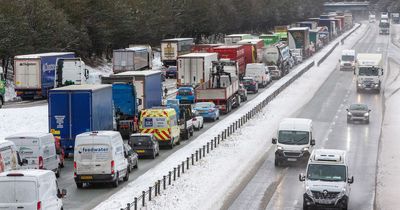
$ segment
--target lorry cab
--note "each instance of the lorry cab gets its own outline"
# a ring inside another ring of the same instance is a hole
[[[18,153],[17,148],[13,142],[6,140],[0,140],[0,173],[2,172],[14,170],[19,169],[22,164]]]
[[[311,119],[297,118],[287,118],[282,120],[282,121],[279,125],[277,133],[277,138],[272,138],[272,143],[276,145],[275,156],[275,166],[279,166],[283,163],[287,163],[291,162],[296,163],[302,161],[307,161],[309,157],[313,147],[315,145],[315,141],[313,138],[313,128]]]
[[[348,166],[346,154],[346,151],[342,150],[324,149],[315,149],[311,155],[307,165],[306,175],[300,174],[299,176],[299,180],[304,183],[304,187],[305,191],[303,195],[303,209],[309,209],[313,207],[336,208],[343,209],[347,209],[349,201],[350,189],[351,191],[350,184],[354,183],[354,178],[349,176]]]
[[[375,23],[376,20],[376,16],[372,14],[370,14],[369,17],[369,22],[371,23]]]
[[[340,66],[340,70],[353,70],[354,72],[355,68],[356,58],[356,54],[355,50],[343,50],[342,52],[341,59],[339,59]]]
[[[42,169],[51,170],[56,173],[56,176],[59,177],[60,173],[59,159],[56,152],[56,148],[54,136],[50,133],[30,132],[32,133],[20,133],[9,136],[4,139],[14,142],[18,150],[21,159],[27,163],[20,167],[23,169]]]
[[[124,181],[128,181],[129,177],[128,168],[128,162],[124,155],[123,139],[118,131],[93,131],[91,132],[86,132],[78,135],[75,140],[74,159],[74,176],[75,182],[78,188],[82,188],[84,183],[94,184],[97,183],[111,183],[113,187],[119,186],[119,182],[122,177]]]
[[[56,178],[53,172],[48,170],[41,170],[30,169],[26,170],[16,170],[0,173],[0,189],[5,190],[0,197],[0,209],[27,209],[31,210],[35,209],[56,210],[64,209],[63,208],[62,198],[66,195],[66,189],[61,190],[58,188]]]
[[[174,145],[180,144],[180,128],[178,122],[179,119],[176,112],[174,108],[158,107],[154,107],[156,108],[146,109],[142,110],[140,114],[140,121],[139,128],[141,133],[152,133],[156,138],[161,146],[166,145],[172,149]]]
[[[357,92],[364,90],[372,90],[380,92],[381,87],[381,83],[383,75],[382,60],[382,54],[361,54],[361,53],[357,55],[357,62],[356,66],[355,73],[357,79],[356,84]]]

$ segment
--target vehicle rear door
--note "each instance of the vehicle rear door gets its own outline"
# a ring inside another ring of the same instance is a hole
[[[0,187],[3,193],[0,193],[0,209],[14,210],[27,209],[37,209],[38,201],[37,196],[38,194],[36,182],[33,181],[21,180],[20,177],[7,177],[8,180],[0,181]],[[3,189],[7,189],[7,193],[4,193]]]
[[[15,63],[15,80],[16,88],[27,89],[37,89],[41,88],[41,79],[40,68],[40,64],[39,60],[35,59],[27,59],[25,60],[16,60]]]

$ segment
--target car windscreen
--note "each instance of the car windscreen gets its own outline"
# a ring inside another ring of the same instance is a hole
[[[299,145],[308,144],[309,140],[309,132],[305,131],[295,131],[285,130],[281,130],[280,132],[279,130],[278,141],[279,143],[284,144],[295,145]]]
[[[276,67],[268,67],[269,70],[276,70]]]
[[[192,95],[192,91],[189,89],[179,89],[178,92],[178,94],[183,96]]]
[[[362,104],[354,104],[350,105],[350,110],[364,111],[368,110],[368,107],[366,105]]]
[[[132,136],[130,140],[131,142],[131,146],[133,143],[133,146],[148,146],[152,144],[151,137],[149,136]]]
[[[345,61],[354,61],[354,56],[352,55],[342,55],[342,60]]]
[[[379,70],[378,68],[370,67],[360,67],[359,70],[359,75],[362,76],[378,76],[379,74]]]
[[[309,164],[308,167],[307,174],[307,178],[310,180],[332,181],[345,181],[346,179],[346,167],[343,165],[333,165],[313,164]]]
[[[246,85],[246,84],[250,84],[254,81],[251,79],[243,79],[242,83]]]
[[[80,145],[77,147],[80,161],[85,162],[90,162],[92,161],[101,162],[110,160],[111,156],[112,149],[108,145],[104,144],[89,144],[87,145]]]
[[[4,204],[7,203],[31,203],[38,199],[36,199],[37,194],[36,183],[32,181],[25,181],[18,180],[14,181],[0,181],[0,189],[8,189],[7,193],[0,193],[0,203]]]

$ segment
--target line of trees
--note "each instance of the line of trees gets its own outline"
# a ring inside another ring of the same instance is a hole
[[[265,31],[275,25],[286,24],[313,16],[318,16],[323,10],[323,0],[0,0],[0,56],[3,66],[7,66],[13,55],[54,51],[74,51],[87,60],[100,57],[110,56],[112,49],[124,47],[132,43],[147,43],[157,46],[161,39],[175,37],[191,37],[198,38],[220,33],[251,32]]]

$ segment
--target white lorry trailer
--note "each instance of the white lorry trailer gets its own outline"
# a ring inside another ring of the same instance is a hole
[[[87,80],[89,79],[89,73],[88,69],[85,68],[85,64],[82,60],[81,58],[61,58],[57,60],[57,62],[55,79],[55,83],[54,87],[59,87],[68,85],[77,84],[75,85],[87,84]]]
[[[180,86],[185,86],[189,85],[192,86],[196,86],[204,83],[208,81],[210,77],[210,73],[212,70],[212,62],[218,60],[218,53],[190,53],[188,54],[179,56],[177,63],[177,84]]]
[[[380,93],[382,78],[383,80],[383,67],[382,54],[373,54],[361,53],[357,55],[357,59],[356,68],[354,73],[357,79],[356,84],[357,92],[364,90],[374,90]]]

